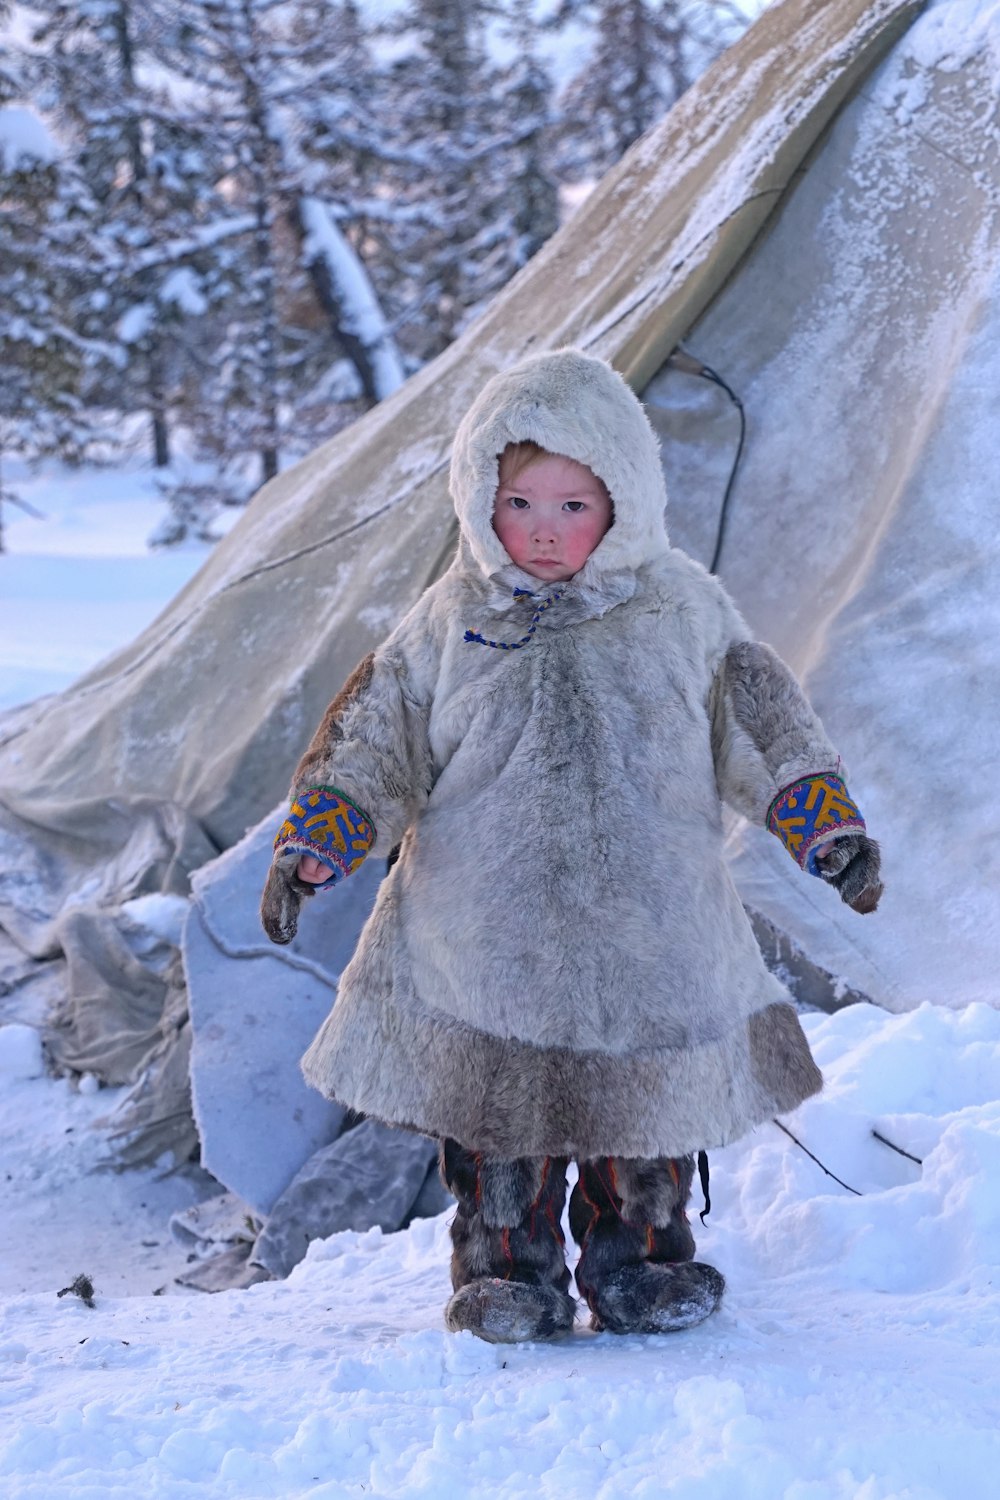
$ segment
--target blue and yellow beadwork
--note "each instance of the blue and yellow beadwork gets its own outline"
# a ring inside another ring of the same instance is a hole
[[[858,808],[849,795],[842,778],[830,773],[819,773],[800,778],[782,790],[771,803],[766,822],[767,829],[779,838],[800,867],[815,875],[821,875],[815,860],[815,849],[832,836],[840,833],[865,831],[865,822]]]
[[[363,862],[376,838],[374,823],[336,787],[321,785],[304,788],[293,801],[289,812],[274,841],[275,851],[289,847],[303,854],[310,854],[331,868],[331,878],[315,888],[322,889],[353,873]]]

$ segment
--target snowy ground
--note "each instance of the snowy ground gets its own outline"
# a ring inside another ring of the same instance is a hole
[[[4,467],[4,482],[43,515],[40,520],[12,507],[4,507],[4,553],[0,555],[0,711],[44,693],[58,692],[112,651],[128,643],[152,620],[204,561],[208,548],[196,545],[187,550],[150,552],[147,539],[166,514],[166,505],[157,493],[152,471],[139,465],[111,470],[69,470],[52,463],[34,477],[21,465],[8,460]]]
[[[787,1124],[859,1197],[839,1186],[772,1124],[712,1158],[713,1215],[699,1237],[700,1253],[724,1270],[730,1286],[720,1314],[697,1330],[662,1338],[597,1336],[581,1327],[561,1345],[500,1348],[443,1332],[441,1310],[447,1295],[447,1218],[421,1222],[399,1235],[345,1233],[318,1244],[289,1280],[209,1297],[122,1296],[120,1285],[95,1273],[96,1307],[57,1294],[61,1272],[31,1294],[8,1297],[0,1323],[0,1493],[12,1500],[104,1500],[141,1494],[161,1500],[274,1497],[559,1497],[713,1500],[995,1500],[1000,1462],[1000,1117],[1000,1012],[982,1005],[957,1013],[928,1005],[900,1018],[863,1006],[804,1020],[828,1086]],[[52,1122],[65,1103],[62,1084],[7,1080],[1,1116]],[[43,1123],[38,1148],[40,1173],[73,1159]],[[40,1232],[14,1202],[4,1218],[4,1236]],[[921,1167],[875,1140],[872,1127],[924,1162]],[[89,1269],[67,1248],[65,1276]],[[99,1187],[91,1211],[105,1209]]]
[[[169,1216],[220,1191],[219,1183],[196,1167],[139,1174],[108,1170],[106,1131],[95,1128],[95,1122],[109,1115],[128,1088],[98,1090],[94,1079],[83,1079],[81,1089],[67,1079],[18,1076],[31,1069],[23,1041],[28,1034],[37,1042],[38,1034],[26,1026],[0,1027],[0,1298],[61,1288],[85,1271],[111,1296],[177,1294],[174,1278],[188,1268],[189,1247],[175,1242],[168,1229]]]

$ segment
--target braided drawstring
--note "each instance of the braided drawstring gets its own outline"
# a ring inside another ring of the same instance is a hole
[[[496,649],[509,650],[518,650],[529,643],[537,628],[538,622],[544,612],[558,602],[563,596],[564,591],[557,591],[544,599],[535,611],[528,631],[519,641],[511,642],[488,640],[481,634],[467,629],[464,635],[464,642],[482,644]],[[525,596],[534,597],[529,589],[514,588],[513,597]]]

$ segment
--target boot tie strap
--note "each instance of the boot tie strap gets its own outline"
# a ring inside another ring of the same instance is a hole
[[[697,1161],[700,1183],[704,1201],[704,1209],[698,1214],[702,1224],[711,1211],[709,1162],[707,1153],[701,1149],[697,1155]]]

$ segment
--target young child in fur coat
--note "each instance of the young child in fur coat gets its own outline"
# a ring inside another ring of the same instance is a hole
[[[461,531],[456,559],[335,697],[293,777],[291,810],[279,833],[262,904],[263,925],[275,943],[292,939],[302,899],[401,847],[338,987],[337,1002],[302,1063],[311,1084],[357,1110],[440,1138],[443,1177],[458,1200],[447,1325],[497,1342],[553,1337],[571,1330],[575,1314],[561,1228],[569,1158],[579,1163],[569,1222],[581,1252],[575,1280],[596,1329],[645,1333],[686,1327],[710,1314],[724,1290],[720,1273],[697,1261],[686,1212],[696,1151],[722,1145],[816,1092],[822,1083],[785,987],[766,969],[723,859],[722,800],[781,839],[804,871],[830,882],[856,911],[873,911],[880,893],[878,851],[846,789],[843,766],[789,670],[767,646],[754,642],[720,582],[668,542],[659,446],[637,398],[608,364],[572,349],[535,356],[490,381],[458,430],[450,479]]]

